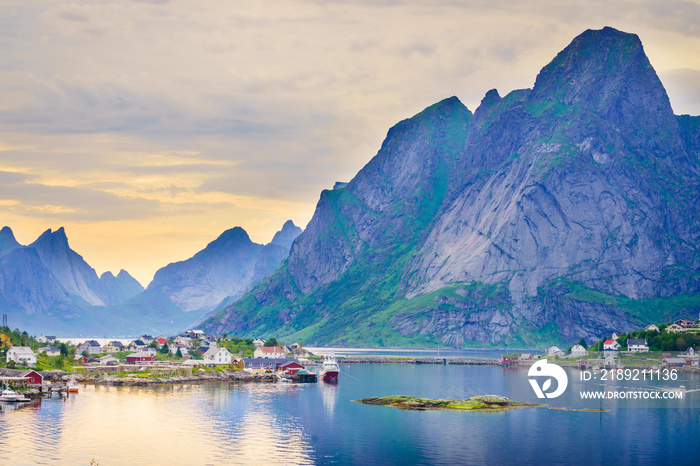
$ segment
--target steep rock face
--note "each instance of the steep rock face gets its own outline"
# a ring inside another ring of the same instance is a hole
[[[288,266],[289,273],[297,287],[305,293],[331,282],[366,254],[372,255],[374,249],[390,248],[395,244],[410,241],[419,236],[443,201],[457,153],[462,150],[472,114],[455,96],[432,106],[410,119],[402,121],[390,130],[379,152],[346,187],[323,191],[312,220],[292,248]]]
[[[140,293],[144,291],[143,286],[126,271],[122,269],[116,277],[110,272],[106,272],[101,275],[99,279],[100,283],[101,294],[107,302],[111,304],[124,302]]]
[[[30,331],[48,331],[45,329],[73,329],[68,331],[79,332],[86,328],[99,329],[100,333],[110,329],[116,317],[108,311],[107,306],[120,304],[143,291],[143,287],[123,270],[116,278],[108,272],[99,280],[95,271],[81,257],[70,248],[63,227],[55,231],[47,230],[30,246],[22,246],[15,240],[11,230],[6,226],[0,233],[0,311],[7,312],[10,320],[14,325]]]
[[[88,265],[81,256],[70,249],[64,229],[62,227],[54,232],[47,230],[34,242],[28,246],[36,250],[42,262],[62,288],[70,295],[79,296],[91,305],[103,305],[107,304],[100,295],[100,283],[95,270]]]
[[[515,91],[502,98],[496,90],[489,91],[473,115],[452,97],[393,127],[378,153],[345,188],[322,192],[313,220],[294,245],[287,264],[240,301],[208,320],[209,328],[218,331],[277,332],[319,343],[375,344],[393,342],[416,344],[437,341],[447,344],[517,344],[599,338],[611,329],[628,330],[652,320],[683,314],[695,315],[700,303],[700,183],[698,117],[674,116],[667,96],[636,35],[608,29],[584,32],[539,73],[534,88]]]
[[[0,256],[12,250],[21,246],[16,240],[12,231],[9,227],[5,226],[0,231]]]
[[[207,312],[216,309],[222,302],[234,300],[248,291],[264,277],[273,272],[288,255],[292,243],[301,231],[289,220],[274,237],[271,243],[264,246],[252,242],[245,230],[239,227],[228,230],[190,259],[171,264],[157,271],[153,280],[147,289],[149,293],[158,293],[168,298],[176,307],[185,312]]]

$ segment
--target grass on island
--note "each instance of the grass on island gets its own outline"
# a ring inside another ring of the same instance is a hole
[[[514,409],[529,407],[542,407],[546,405],[532,403],[512,401],[505,397],[494,395],[475,396],[464,400],[444,399],[439,399],[435,400],[423,398],[419,398],[406,395],[395,395],[397,396],[375,397],[366,398],[354,401],[366,404],[395,407],[406,410],[457,410],[480,411],[506,411]]]

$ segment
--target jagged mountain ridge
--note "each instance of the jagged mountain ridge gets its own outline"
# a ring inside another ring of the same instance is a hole
[[[294,244],[287,264],[242,299],[207,321],[207,330],[248,334],[270,332],[320,344],[473,344],[516,345],[598,338],[609,330],[630,330],[649,320],[679,315],[697,315],[700,289],[700,215],[698,117],[674,116],[667,96],[636,35],[606,28],[582,33],[538,74],[534,88],[514,91],[501,98],[496,90],[489,91],[474,115],[455,98],[446,99],[392,128],[377,155],[342,189],[322,192],[313,220]]]
[[[302,232],[292,221],[287,221],[269,244],[263,245],[253,243],[246,232],[240,226],[226,231],[191,258],[180,262],[170,264],[158,270],[147,289],[147,293],[157,293],[166,297],[179,309],[185,312],[197,311],[203,313],[215,310],[225,301],[234,301],[248,291],[264,277],[272,273],[287,256],[292,242]]]
[[[32,332],[77,335],[131,335],[145,332],[162,333],[177,332],[197,321],[224,302],[230,302],[255,285],[259,280],[273,272],[287,256],[292,242],[301,231],[289,220],[268,245],[253,244],[244,230],[238,227],[227,231],[192,258],[166,266],[158,272],[147,290],[123,269],[116,276],[107,271],[99,277],[81,256],[71,249],[64,229],[48,230],[27,247],[18,243],[9,227],[0,230],[0,312],[7,313],[11,325]]]

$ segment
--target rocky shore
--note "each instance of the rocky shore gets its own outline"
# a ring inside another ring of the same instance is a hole
[[[505,397],[494,395],[475,396],[464,400],[444,399],[433,400],[433,399],[420,398],[404,395],[397,396],[375,397],[366,398],[355,401],[365,404],[396,407],[405,410],[446,410],[469,411],[506,411],[514,409],[529,407],[542,407],[546,405],[523,402],[512,401]]]

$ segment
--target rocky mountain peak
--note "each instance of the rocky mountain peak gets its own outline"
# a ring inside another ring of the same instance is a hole
[[[272,244],[286,248],[288,250],[291,246],[296,237],[301,234],[302,230],[294,224],[292,220],[288,220],[283,226],[281,230],[275,234],[270,244]]]
[[[53,233],[50,228],[43,232],[30,246],[42,250],[66,250],[70,249],[68,242],[67,236],[63,227],[61,227]]]
[[[0,254],[3,254],[21,246],[16,240],[12,231],[9,227],[5,226],[0,231]]]

